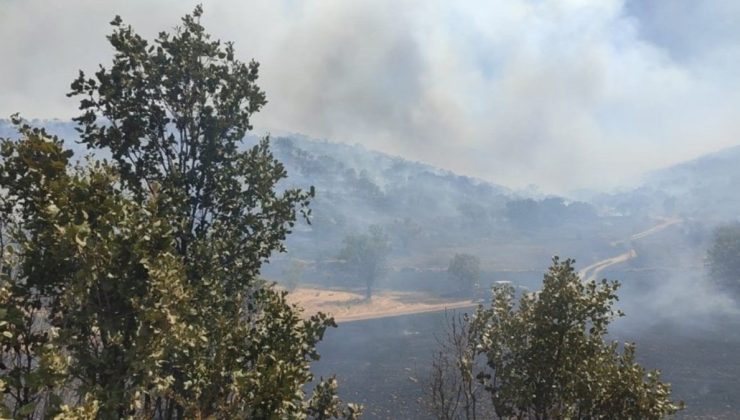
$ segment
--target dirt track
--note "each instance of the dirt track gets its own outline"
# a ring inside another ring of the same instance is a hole
[[[578,274],[583,281],[597,280],[599,273],[610,266],[623,263],[637,256],[635,249],[631,249],[621,254],[594,263],[580,270]],[[682,219],[672,218],[665,220],[661,223],[646,230],[630,236],[628,239],[612,242],[611,245],[614,246],[624,243],[629,243],[647,237],[663,230],[668,227],[682,222]]]
[[[626,262],[626,261],[637,256],[636,251],[632,248],[631,250],[619,255],[595,263],[579,271],[579,276],[584,281],[597,280],[599,273],[610,266]]]

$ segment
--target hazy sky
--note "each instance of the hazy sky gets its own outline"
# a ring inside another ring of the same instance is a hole
[[[262,62],[260,83],[270,102],[254,121],[258,132],[277,130],[300,132],[315,137],[363,145],[513,187],[537,184],[547,191],[559,192],[582,187],[607,187],[632,181],[642,172],[740,143],[740,0],[695,1],[529,0],[472,1],[404,0],[263,0],[204,1],[204,25],[215,37],[236,42],[237,55]],[[76,102],[64,97],[79,68],[90,72],[110,59],[108,23],[116,13],[147,38],[176,25],[181,15],[192,10],[195,1],[0,0],[0,118],[19,111],[28,118],[68,118],[76,114]]]

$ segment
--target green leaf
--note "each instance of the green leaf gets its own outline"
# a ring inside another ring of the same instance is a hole
[[[25,405],[20,408],[19,413],[22,416],[27,416],[33,414],[36,408],[36,404],[34,403],[30,403]]]

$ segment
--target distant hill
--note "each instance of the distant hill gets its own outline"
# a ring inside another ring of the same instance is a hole
[[[740,146],[735,146],[646,174],[644,183],[637,189],[611,194],[601,194],[593,198],[593,202],[601,206],[609,207],[620,213],[627,214],[641,214],[657,216],[668,216],[675,215],[702,220],[709,223],[740,219],[740,197],[737,193],[740,185]]]
[[[454,249],[480,241],[528,240],[518,232],[526,232],[528,236],[540,230],[576,225],[583,231],[595,220],[597,212],[590,204],[570,201],[559,197],[539,197],[535,199],[524,193],[478,179],[459,175],[432,166],[369,150],[364,147],[313,139],[297,134],[285,134],[271,138],[272,152],[286,167],[288,178],[280,184],[280,188],[314,186],[318,194],[311,204],[312,214],[311,225],[299,223],[287,242],[292,254],[304,258],[330,258],[335,255],[346,235],[364,231],[372,224],[382,225],[391,238],[395,254],[402,255],[425,253],[432,249]],[[62,137],[78,156],[86,152],[82,145],[75,143],[78,137],[73,123],[59,120],[37,121],[30,122]],[[0,137],[15,137],[16,133],[7,121],[0,120]],[[256,142],[257,137],[251,136],[246,139],[247,145]]]
[[[441,239],[449,233],[474,229],[480,233],[483,225],[489,227],[502,220],[506,204],[516,195],[507,188],[439,169],[431,166],[368,150],[362,147],[314,140],[301,136],[273,138],[272,145],[276,157],[285,164],[289,174],[288,185],[301,187],[316,186],[317,196],[313,203],[315,228],[320,228],[327,234],[343,235],[350,232],[363,230],[370,224],[383,224],[396,234],[406,233],[410,235],[424,231],[425,239]]]
[[[675,206],[675,211],[682,212],[706,218],[719,219],[738,219],[740,215],[740,197],[738,193],[740,188],[740,146],[735,146],[718,152],[706,155],[690,161],[654,172],[649,176],[647,184],[652,189],[664,192],[669,198],[669,206]]]
[[[530,230],[575,223],[601,215],[644,218],[668,216],[681,216],[710,221],[737,220],[740,216],[740,195],[735,193],[740,181],[740,145],[649,173],[640,187],[615,193],[593,192],[581,195],[587,203],[551,196],[537,197],[478,179],[458,175],[443,169],[370,150],[364,147],[314,139],[298,134],[282,134],[272,138],[273,153],[286,167],[289,177],[282,186],[315,187],[318,193],[313,205],[313,226],[299,226],[298,231],[309,232],[320,228],[323,240],[335,242],[348,233],[364,230],[370,224],[382,224],[396,235],[419,235],[424,241],[463,242],[478,237],[487,236],[506,228]],[[76,143],[78,135],[72,122],[61,120],[31,120],[30,124],[45,127],[48,131],[65,139],[68,145],[79,156],[86,152],[85,147]],[[0,119],[0,137],[16,137],[16,133],[9,121]],[[405,239],[396,241],[401,246],[409,245]],[[247,138],[247,143],[256,142],[256,136]]]

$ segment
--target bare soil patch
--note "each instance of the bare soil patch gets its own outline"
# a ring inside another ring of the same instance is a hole
[[[361,294],[349,291],[332,290],[313,288],[299,288],[288,294],[288,302],[298,305],[304,309],[303,316],[310,316],[320,311],[332,315],[337,322],[345,322],[403,315],[441,311],[448,309],[454,309],[472,307],[476,305],[472,300],[443,300],[421,293],[390,291],[382,291],[373,295],[372,299],[368,300]]]

